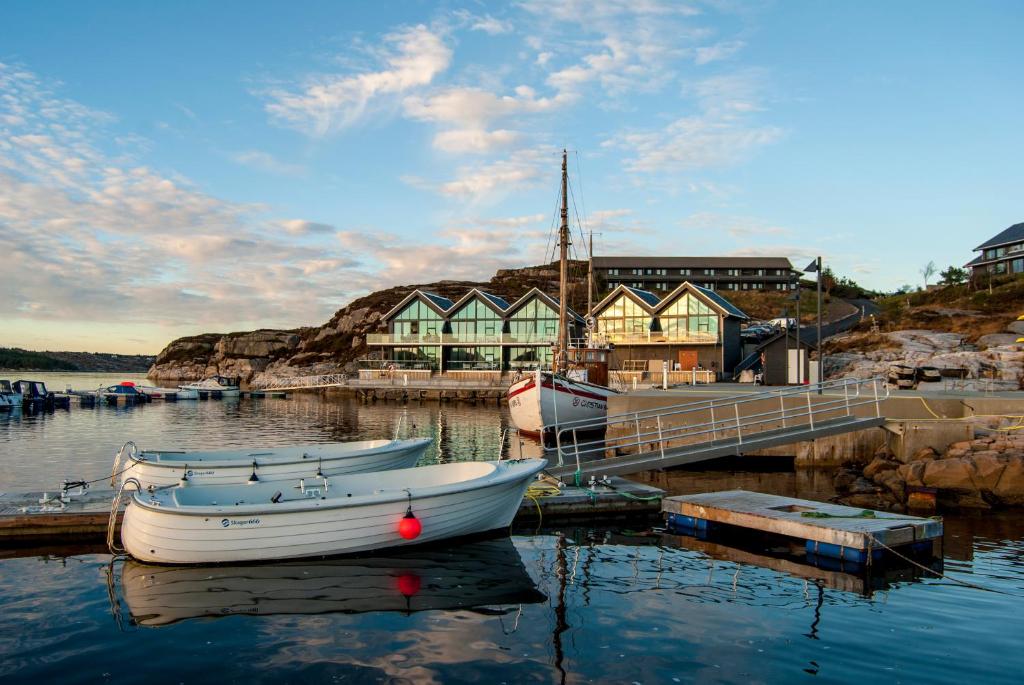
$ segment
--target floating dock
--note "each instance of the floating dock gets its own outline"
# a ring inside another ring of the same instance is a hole
[[[49,493],[16,494],[0,493],[0,545],[39,542],[80,541],[90,538],[103,538],[106,534],[114,491],[104,488],[97,488],[69,498],[62,507],[59,489]],[[566,486],[555,493],[554,488],[529,493],[520,506],[515,522],[520,523],[579,517],[602,518],[641,515],[658,515],[665,492],[660,489],[619,478],[610,478],[607,483],[596,483],[582,487]],[[116,525],[120,525],[121,513]]]
[[[779,535],[803,541],[807,555],[833,558],[868,565],[881,558],[885,549],[920,553],[925,551],[935,553],[934,545],[942,539],[943,523],[939,520],[740,490],[733,490],[665,498],[662,506],[669,528],[675,532],[698,534],[727,526]]]

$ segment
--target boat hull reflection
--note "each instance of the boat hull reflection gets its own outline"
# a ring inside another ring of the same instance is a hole
[[[291,614],[359,613],[387,611],[408,613],[429,610],[471,610],[498,605],[536,603],[546,600],[527,572],[515,546],[508,536],[442,548],[429,548],[382,556],[239,565],[170,567],[145,564],[131,560],[125,561],[121,581],[124,599],[134,625],[163,626],[190,619],[242,615],[257,616]]]

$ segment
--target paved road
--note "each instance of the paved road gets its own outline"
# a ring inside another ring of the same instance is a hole
[[[880,312],[880,308],[873,301],[866,299],[852,299],[847,301],[859,310],[858,314],[829,323],[822,323],[822,339],[844,332],[852,328],[864,318],[872,314],[877,316]],[[801,326],[800,334],[801,340],[807,343],[815,344],[817,339],[817,330],[815,325]]]

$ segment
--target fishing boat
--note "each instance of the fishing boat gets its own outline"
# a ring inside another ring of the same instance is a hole
[[[16,408],[21,409],[23,399],[20,393],[15,391],[9,380],[0,380],[0,410],[11,410]]]
[[[560,263],[559,320],[557,344],[551,371],[537,370],[534,374],[514,379],[506,393],[512,422],[522,432],[534,435],[544,435],[566,421],[586,422],[607,416],[608,398],[618,392],[606,386],[608,379],[608,347],[592,345],[589,336],[579,344],[570,347],[568,304],[568,249],[569,245],[567,153],[563,150],[561,173],[561,202],[559,235]],[[588,300],[592,289],[592,269],[588,281]],[[588,319],[588,327],[594,323]]]
[[[125,551],[139,561],[168,564],[228,563],[350,554],[437,541],[505,529],[511,524],[529,484],[546,465],[545,459],[513,461],[458,462],[347,476],[310,483],[257,483],[250,485],[183,487],[134,492],[124,514],[121,537]]]
[[[199,394],[200,398],[208,398],[237,397],[240,393],[240,387],[229,378],[222,376],[213,376],[203,380],[183,385],[177,387],[187,390],[191,389],[196,390]]]
[[[121,473],[121,480],[134,479],[144,488],[178,485],[184,482],[193,485],[230,485],[264,481],[291,480],[414,467],[432,441],[429,437],[416,439],[368,440],[275,447],[196,451],[139,450],[133,441],[126,442],[116,455],[112,472],[112,484],[116,483],[114,476]]]
[[[506,613],[490,607],[544,602],[547,597],[537,589],[511,539],[507,536],[443,548],[420,547],[367,557],[299,561],[207,567],[183,566],[158,566],[125,560],[120,584],[132,624],[156,628],[192,619],[230,616],[315,615],[337,613],[397,612],[410,613],[427,610],[471,610],[487,607],[492,613]]]

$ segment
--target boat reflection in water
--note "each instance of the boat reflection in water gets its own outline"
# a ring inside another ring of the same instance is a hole
[[[172,624],[189,619],[238,615],[306,615],[332,613],[399,612],[408,613],[429,610],[468,610],[502,615],[513,610],[493,609],[498,606],[545,602],[546,596],[537,589],[511,539],[506,537],[441,548],[435,547],[382,556],[312,560],[263,564],[176,567],[148,565],[127,559],[124,564],[120,583],[132,624],[153,627]],[[111,593],[115,617],[120,615],[115,594]]]

